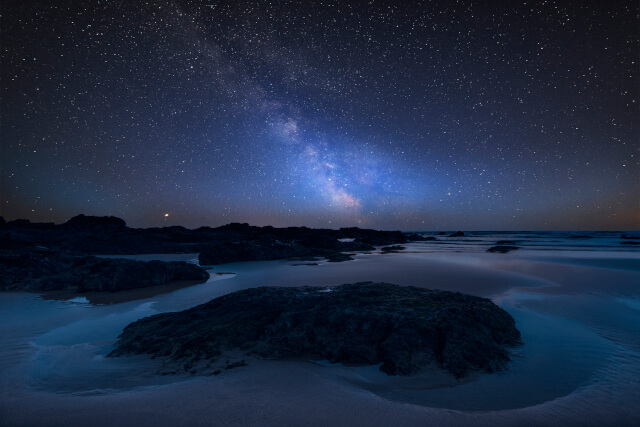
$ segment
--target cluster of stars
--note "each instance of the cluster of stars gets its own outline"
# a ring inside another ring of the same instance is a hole
[[[458,1],[428,1],[414,3],[325,1],[311,2],[156,0],[143,3],[102,0],[90,2],[11,2],[2,5],[2,147],[0,186],[3,217],[61,222],[78,213],[121,216],[134,226],[165,225],[170,222],[193,227],[239,221],[260,225],[360,226],[409,229],[638,228],[640,217],[638,30],[638,4],[544,1],[496,5]]]

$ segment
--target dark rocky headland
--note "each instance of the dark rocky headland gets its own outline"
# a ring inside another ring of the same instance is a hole
[[[259,287],[235,292],[181,312],[160,314],[138,320],[125,328],[110,356],[147,355],[163,359],[168,367],[176,372],[211,373],[216,361],[228,358],[226,352],[244,353],[264,358],[313,357],[353,365],[381,365],[380,369],[390,375],[411,375],[428,366],[437,366],[460,378],[474,372],[492,372],[505,368],[509,358],[509,348],[521,344],[520,334],[511,316],[488,299],[457,293],[379,283],[364,282],[327,288],[309,287]],[[228,365],[234,367],[245,363],[240,361]]]
[[[347,252],[374,250],[374,246],[392,245],[417,240],[424,240],[422,236],[394,231],[379,231],[355,228],[329,229],[312,229],[305,227],[274,228],[269,226],[259,227],[236,223],[215,228],[203,227],[193,230],[178,226],[142,229],[127,227],[125,221],[119,218],[79,215],[62,224],[44,223],[32,223],[27,220],[17,220],[6,222],[0,216],[0,290],[30,290],[34,291],[67,290],[78,292],[97,291],[115,291],[152,286],[178,280],[206,281],[210,275],[199,266],[182,262],[146,262],[121,259],[107,259],[90,256],[101,254],[122,255],[141,254],[200,253],[199,260],[201,265],[211,265],[245,261],[322,257],[331,262],[347,261],[352,259]]]

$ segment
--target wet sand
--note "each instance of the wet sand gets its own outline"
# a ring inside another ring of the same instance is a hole
[[[231,264],[217,267],[214,271],[238,273],[235,277],[186,288],[151,298],[99,307],[60,301],[46,301],[29,294],[0,294],[0,424],[7,425],[401,425],[631,425],[640,421],[637,403],[640,399],[640,273],[592,254],[578,263],[532,257],[526,253],[505,255],[404,253],[359,255],[354,262],[297,267],[282,261]],[[458,291],[490,297],[514,316],[526,343],[513,358],[508,371],[457,384],[447,377],[388,378],[371,367],[327,367],[305,361],[251,361],[249,366],[233,369],[212,377],[159,377],[153,374],[158,362],[145,359],[104,359],[120,330],[132,320],[158,312],[183,309],[235,290],[256,286],[333,285],[366,280],[380,281]]]

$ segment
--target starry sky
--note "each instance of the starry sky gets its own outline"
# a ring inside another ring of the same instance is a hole
[[[193,227],[240,222],[262,225],[336,228],[346,226],[409,230],[475,230],[640,229],[640,81],[639,77],[640,25],[638,1],[425,1],[419,2],[144,0],[5,1],[1,3],[1,99],[0,216],[60,223],[79,213],[120,216],[134,227],[174,225]]]

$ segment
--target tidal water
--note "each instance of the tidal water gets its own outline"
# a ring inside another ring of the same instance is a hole
[[[601,256],[601,252],[617,253],[623,256],[640,253],[640,232],[618,231],[583,231],[577,232],[555,231],[470,231],[466,231],[463,236],[456,237],[430,232],[416,232],[425,236],[433,236],[439,240],[426,242],[424,247],[439,252],[459,251],[468,252],[483,252],[487,249],[498,244],[505,244],[519,247],[524,250],[543,251],[553,251],[553,257],[567,252],[578,251],[584,254],[590,251],[598,251],[597,257]]]
[[[371,368],[323,367],[310,368],[328,370],[338,383],[355,393],[371,393],[388,401],[462,414],[470,420],[486,422],[503,420],[545,425],[563,419],[592,424],[608,416],[613,425],[640,421],[640,413],[636,406],[640,398],[640,246],[620,243],[637,240],[620,238],[623,233],[602,233],[478,232],[455,238],[437,236],[440,240],[408,244],[404,252],[358,254],[353,262],[306,265],[285,261],[238,263],[217,266],[211,273],[236,273],[232,275],[212,275],[210,282],[132,301],[96,305],[81,296],[63,302],[28,293],[0,293],[0,413],[13,414],[8,419],[16,421],[16,404],[37,409],[53,397],[63,402],[67,395],[94,399],[139,390],[161,390],[177,383],[191,384],[193,377],[155,375],[160,362],[143,357],[111,359],[106,357],[125,326],[137,319],[158,313],[182,310],[236,290],[258,286],[328,286],[361,281],[379,281],[457,291],[488,297],[509,312],[514,318],[526,344],[515,350],[508,370],[457,384],[439,384],[400,378],[389,379]],[[503,239],[522,249],[504,254],[485,253],[487,249]],[[215,376],[207,380],[215,387]]]

